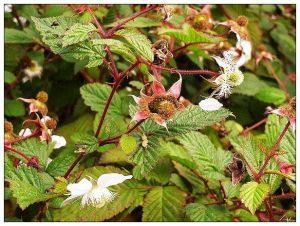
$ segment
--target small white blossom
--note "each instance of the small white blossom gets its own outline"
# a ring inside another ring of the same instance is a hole
[[[110,173],[108,174],[104,174],[99,177],[97,181],[90,177],[91,180],[83,179],[77,183],[72,183],[67,186],[67,190],[70,191],[71,196],[66,199],[62,204],[63,206],[78,198],[82,197],[81,204],[81,208],[88,206],[92,206],[97,208],[101,208],[106,204],[112,201],[116,195],[116,193],[109,191],[107,187],[121,183],[128,179],[132,179],[132,175],[125,176],[121,174],[115,173]]]
[[[219,102],[219,101],[215,99],[210,97],[211,98],[207,98],[199,102],[199,107],[204,110],[207,111],[214,111],[220,109],[223,105],[223,104]]]
[[[213,82],[217,85],[217,87],[211,96],[215,95],[219,98],[225,97],[226,98],[231,94],[232,88],[239,85],[243,82],[244,78],[243,73],[238,69],[246,63],[251,59],[251,54],[252,48],[251,43],[247,40],[241,39],[240,35],[235,31],[237,39],[236,47],[229,50],[223,52],[223,57],[216,56],[212,57],[216,60],[222,71],[222,74],[216,78]]]
[[[28,67],[24,69],[24,72],[26,76],[22,78],[23,83],[27,82],[29,79],[31,82],[34,77],[38,77],[41,78],[42,70],[43,72],[43,67],[38,64],[39,63],[34,60],[31,61],[31,66]]]

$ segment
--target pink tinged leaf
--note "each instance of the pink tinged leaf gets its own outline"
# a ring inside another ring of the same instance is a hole
[[[178,98],[180,95],[182,83],[182,78],[180,74],[180,79],[175,83],[172,85],[168,91],[168,93],[172,94],[174,97]]]
[[[138,111],[134,116],[131,121],[135,121],[145,119],[149,117],[149,113],[146,111]]]
[[[168,132],[166,121],[164,119],[157,115],[157,116],[153,118],[154,121],[161,126],[165,127]]]
[[[138,97],[134,95],[131,95],[136,103],[139,104],[141,98]]]
[[[161,83],[156,80],[154,80],[152,84],[152,90],[154,94],[154,95],[158,95],[165,94],[166,92],[164,87]]]

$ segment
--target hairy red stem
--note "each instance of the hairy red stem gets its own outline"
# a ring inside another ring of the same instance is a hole
[[[265,118],[260,121],[254,124],[241,132],[240,135],[244,136],[246,135],[252,130],[265,123],[266,123],[267,119],[268,118]]]
[[[290,125],[290,122],[288,121],[281,133],[278,137],[275,143],[271,149],[269,154],[260,170],[259,171],[257,177],[258,180],[260,180],[260,178],[264,175],[264,171],[272,157],[273,157],[281,141],[288,129]]]
[[[133,20],[141,15],[146,13],[158,7],[158,5],[154,5],[150,6],[142,10],[127,18],[121,22],[116,26],[112,28],[107,32],[106,37],[108,38],[112,36],[113,36],[114,33],[123,26],[130,21]]]

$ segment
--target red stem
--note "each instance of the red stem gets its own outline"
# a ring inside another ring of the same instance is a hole
[[[214,76],[218,76],[219,74],[219,73],[207,70],[184,70],[172,68],[168,68],[156,65],[149,63],[145,63],[148,65],[153,68],[159,69],[160,70],[167,71],[171,73],[189,74],[202,74],[209,75],[213,77]]]
[[[254,124],[241,132],[240,135],[244,136],[246,135],[252,130],[265,123],[266,123],[267,119],[268,118],[265,118],[260,121]]]
[[[28,163],[30,161],[30,157],[27,156],[23,153],[11,147],[5,145],[4,148],[9,151],[17,154],[24,158]]]
[[[109,107],[113,97],[120,83],[120,80],[117,80],[113,85],[112,90],[105,105],[102,115],[95,134],[95,137],[98,137],[105,118]]]
[[[273,199],[271,200],[286,199],[294,199],[296,196],[296,194],[292,192],[288,192],[290,193],[280,194],[282,195],[277,195],[270,197]]]
[[[99,145],[102,146],[106,144],[114,143],[118,143],[121,136],[121,135],[116,137],[110,138],[108,138],[104,140],[100,141],[99,140]],[[125,133],[125,134],[129,134],[134,130],[142,123],[146,120],[144,119],[142,120],[141,120],[138,122],[132,127],[128,129]]]
[[[135,18],[152,10],[158,7],[158,5],[153,5],[151,6],[146,8],[142,10],[127,18],[121,22],[116,26],[112,28],[107,32],[106,37],[108,38],[112,36],[113,36],[114,33],[123,26],[130,21],[135,19]]]
[[[66,173],[64,174],[64,178],[65,178],[67,179],[72,171],[79,162],[84,155],[86,153],[80,153],[72,164],[68,169]]]
[[[91,8],[87,6],[87,8],[89,12],[93,18],[94,22],[96,25],[98,29],[98,33],[104,38],[106,38],[106,36],[107,36],[102,27],[98,21],[98,20],[95,14]]]
[[[275,143],[271,149],[269,154],[260,170],[259,171],[256,179],[260,180],[260,178],[264,175],[264,171],[272,157],[273,157],[281,141],[288,129],[290,125],[290,122],[288,121],[281,133],[278,137]]]
[[[109,66],[111,63],[112,76],[113,74],[114,79],[117,79],[118,75],[119,74],[114,60],[111,52],[109,46],[106,46],[106,49],[110,62]]]

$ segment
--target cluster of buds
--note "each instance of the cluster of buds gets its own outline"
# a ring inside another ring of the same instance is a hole
[[[29,128],[23,129],[20,131],[19,136],[24,137],[26,137],[32,135],[33,133],[38,135],[41,141],[54,142],[55,142],[55,144],[54,148],[59,148],[66,145],[66,142],[64,138],[60,136],[54,135],[52,135],[52,131],[56,128],[57,124],[56,120],[47,116],[48,110],[46,103],[48,100],[48,95],[45,91],[41,91],[36,95],[36,99],[17,98],[25,103],[29,103],[29,115],[30,115],[35,112],[36,118],[37,119],[29,119],[24,121],[24,125],[32,124],[36,127],[35,128],[33,132]],[[40,113],[42,117],[41,119],[38,113]]]

